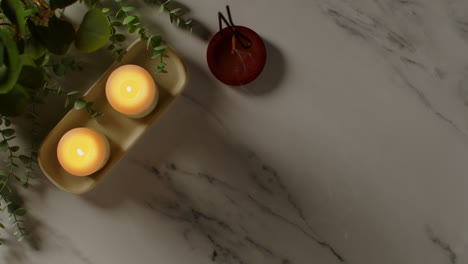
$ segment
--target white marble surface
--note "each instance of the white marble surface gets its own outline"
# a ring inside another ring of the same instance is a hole
[[[0,263],[62,264],[194,263],[240,263],[245,264],[276,263],[320,263],[391,264],[400,263],[451,264],[468,262],[468,233],[466,227],[468,216],[468,109],[465,103],[468,97],[468,3],[464,0],[305,0],[289,1],[272,0],[240,1],[184,0],[194,18],[213,33],[217,28],[216,12],[229,3],[236,22],[254,29],[265,39],[268,49],[268,63],[261,77],[242,91],[222,85],[212,77],[205,62],[206,40],[173,28],[164,18],[156,17],[156,9],[145,9],[144,18],[156,31],[158,27],[186,59],[192,79],[186,91],[99,186],[89,194],[76,196],[61,192],[40,176],[34,190],[25,197],[33,232],[28,242],[18,243],[11,240],[0,248]],[[75,74],[67,85],[85,87],[94,81],[112,60],[104,51],[84,59],[88,66],[84,72]],[[49,110],[52,120],[57,120],[64,111]]]

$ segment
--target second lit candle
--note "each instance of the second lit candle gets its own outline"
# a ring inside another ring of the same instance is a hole
[[[133,118],[139,118],[148,115],[156,106],[158,98],[158,91],[155,83],[150,73],[140,66],[130,64],[121,66],[111,73],[107,80],[105,90],[108,101],[115,110],[123,114]]]

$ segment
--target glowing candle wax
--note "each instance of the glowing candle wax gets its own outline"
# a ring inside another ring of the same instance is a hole
[[[108,161],[110,151],[109,148],[109,144],[105,136],[89,128],[75,128],[64,134],[60,140],[57,147],[57,154],[59,162],[64,169],[71,174],[77,176],[87,176],[101,169]]]
[[[105,91],[109,104],[117,111],[131,117],[137,118],[145,116],[153,110],[157,103],[158,93],[155,82],[149,72],[137,65],[123,65],[113,71],[107,79]]]

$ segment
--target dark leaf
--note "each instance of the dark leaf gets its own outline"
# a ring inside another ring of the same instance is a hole
[[[18,80],[18,84],[30,90],[28,90],[28,91],[30,95],[34,94],[36,90],[40,89],[42,86],[44,81],[44,77],[42,71],[38,68],[34,66],[26,65],[22,68],[20,76]]]
[[[55,16],[51,16],[53,17],[49,21],[48,28],[38,27],[42,32],[43,38],[45,34],[46,39],[44,41],[48,50],[53,53],[60,55],[64,54],[68,51],[69,47],[75,38],[75,31],[72,25],[68,22],[60,19]]]
[[[30,157],[29,157],[25,155],[20,155],[19,158],[23,163],[27,165],[27,163],[28,165],[31,161]]]
[[[9,129],[5,129],[0,132],[4,135],[2,136],[8,137],[12,136],[13,134],[14,136],[15,130],[10,128]]]
[[[119,9],[116,14],[115,17],[118,19],[120,19],[124,17],[125,16],[125,12],[122,11],[124,10]]]
[[[125,41],[126,38],[125,35],[121,34],[116,34],[112,36],[111,35],[111,39],[112,39],[118,42],[122,42]]]
[[[10,147],[10,151],[15,152],[16,152],[20,149],[19,146],[12,146],[14,147]]]
[[[116,27],[121,27],[123,24],[122,23],[118,21],[113,21],[115,22],[111,22],[111,26]]]
[[[5,94],[0,94],[0,114],[8,116],[17,116],[23,113],[28,105],[30,101],[30,96],[28,92],[28,89],[23,87],[19,84],[17,84],[14,89],[12,89],[9,93]]]
[[[64,8],[76,2],[78,0],[50,0],[50,5],[51,9],[62,8]]]
[[[63,76],[65,74],[66,68],[63,64],[54,64],[53,67],[53,71],[55,75],[59,76]]]
[[[26,209],[22,208],[19,208],[15,210],[14,213],[15,215],[20,216],[24,216],[26,213]]]

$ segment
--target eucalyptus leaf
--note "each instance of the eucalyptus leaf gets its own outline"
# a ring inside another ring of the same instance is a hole
[[[129,24],[137,18],[134,16],[128,16],[123,20],[122,24],[123,22],[123,25],[125,25]]]
[[[50,0],[50,5],[51,9],[62,8],[64,8],[76,2],[78,0]]]
[[[14,147],[10,147],[10,151],[15,152],[17,152],[19,150],[19,146],[12,146]]]
[[[181,10],[181,8],[176,8],[170,11],[171,14],[175,14]]]
[[[99,9],[93,8],[87,12],[82,21],[78,30],[76,38],[75,45],[80,51],[87,52],[91,52],[95,51],[104,46],[107,42],[111,34],[110,29],[110,23],[105,15]]]
[[[9,129],[5,129],[0,132],[4,135],[2,136],[8,137],[12,136],[13,134],[14,136],[15,130],[10,128]]]
[[[15,210],[14,213],[15,215],[20,216],[24,216],[26,213],[26,209],[22,208],[19,208]]]
[[[73,91],[69,92],[65,95],[69,96],[73,95],[78,94],[81,92],[79,91]]]
[[[24,9],[20,1],[21,0],[2,0],[0,6],[2,10],[2,11],[5,15],[11,22],[13,24],[17,27],[20,36],[23,36],[25,32],[25,27],[26,25],[24,13]]]
[[[124,12],[131,12],[135,11],[135,7],[130,6],[126,6],[121,8]]]
[[[153,48],[154,50],[155,51],[159,51],[163,50],[167,48],[167,46],[163,45],[159,45],[161,46],[157,46]]]
[[[87,103],[86,101],[82,99],[77,99],[79,100],[76,100],[74,104],[74,108],[77,110],[79,110],[85,107]]]

